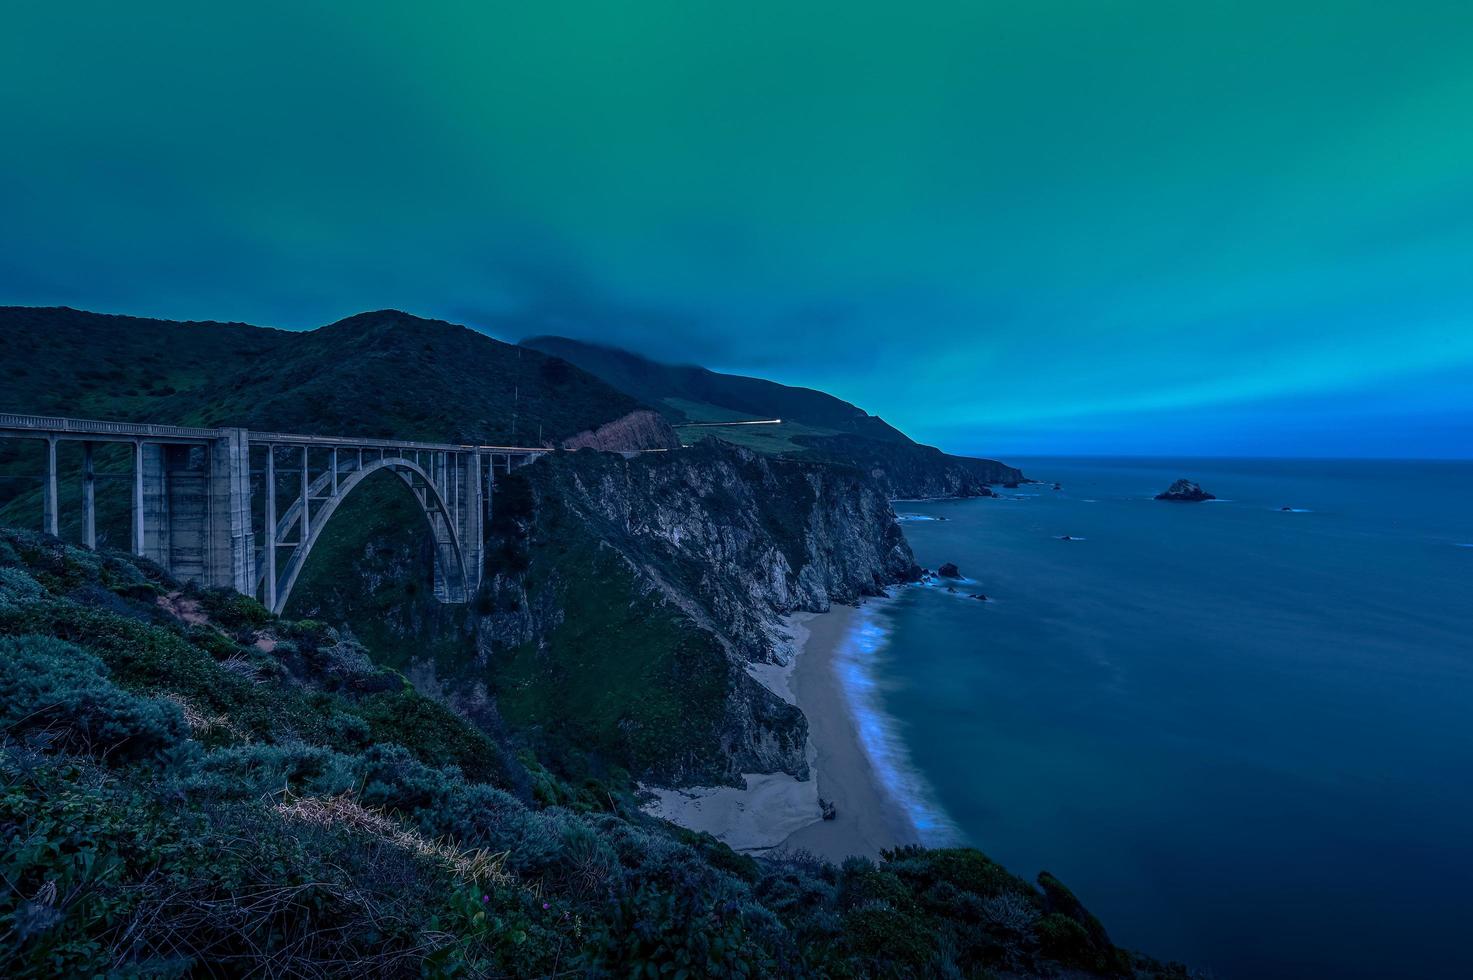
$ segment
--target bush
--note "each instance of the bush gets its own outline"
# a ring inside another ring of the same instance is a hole
[[[188,772],[176,778],[175,785],[185,795],[217,800],[256,799],[289,791],[298,795],[333,795],[345,792],[357,785],[358,772],[352,758],[322,748],[303,745],[271,745],[254,744],[216,750],[210,753]]]
[[[0,605],[13,605],[38,600],[45,595],[45,589],[21,569],[12,567],[0,567]]]
[[[113,685],[102,662],[74,645],[48,637],[46,636],[0,637],[0,725],[13,736],[42,734],[52,746],[99,756],[117,762],[150,758],[186,738],[186,730],[180,710],[174,704],[129,693]]]

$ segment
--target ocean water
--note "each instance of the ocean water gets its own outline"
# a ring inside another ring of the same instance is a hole
[[[970,579],[954,595],[936,587],[910,587],[866,608],[839,664],[877,768],[932,843],[971,843],[1026,877],[1046,868],[1058,875],[1103,919],[1117,942],[1233,977],[1473,977],[1473,554],[1473,463],[1376,461],[1026,459],[1024,472],[1064,487],[1025,485],[1006,499],[896,504],[918,560],[929,568],[953,560]],[[1183,475],[1223,499],[1200,504],[1158,502],[1149,498]]]

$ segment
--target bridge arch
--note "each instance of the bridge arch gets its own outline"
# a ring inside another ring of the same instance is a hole
[[[428,521],[434,542],[435,593],[444,601],[463,602],[467,597],[471,578],[453,512],[435,478],[414,459],[402,456],[388,456],[381,458],[365,458],[361,467],[338,475],[335,491],[311,511],[310,530],[306,540],[295,547],[280,569],[272,612],[280,615],[284,610],[303,567],[340,504],[368,477],[385,470],[392,472],[407,484]],[[282,515],[278,528],[278,538],[293,525],[300,527],[301,508],[295,504]],[[323,488],[330,480],[330,475],[313,482],[313,491]]]

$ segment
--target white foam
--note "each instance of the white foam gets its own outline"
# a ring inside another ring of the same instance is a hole
[[[874,671],[875,658],[889,644],[889,635],[872,603],[861,609],[837,653],[834,663],[864,751],[883,788],[900,806],[926,846],[945,846],[960,842],[961,836],[954,823],[935,800],[934,791],[914,766],[894,720],[884,712]]]

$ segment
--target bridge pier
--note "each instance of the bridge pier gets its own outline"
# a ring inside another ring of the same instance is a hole
[[[57,441],[53,436],[46,439],[47,447],[47,457],[43,505],[43,521],[46,534],[59,535],[58,477],[57,468]]]
[[[132,518],[132,552],[139,556],[145,556],[144,507],[143,445],[141,441],[134,441],[134,448]]]
[[[180,578],[212,587],[227,587],[252,595],[255,582],[255,553],[250,504],[249,435],[243,428],[220,429],[218,437],[202,445],[139,442],[142,553]]]
[[[95,471],[94,466],[94,446],[92,442],[83,442],[83,474],[82,481],[83,498],[84,544],[90,549],[96,549]]]
[[[253,594],[256,579],[254,534],[252,525],[249,433],[244,428],[226,428],[210,447],[209,474],[209,527],[207,581],[214,586],[231,588],[248,595]]]
[[[263,532],[265,536],[263,550],[264,572],[264,583],[263,604],[269,609],[275,611],[277,603],[277,523],[275,457],[275,446],[268,444],[266,448],[264,518]]]

